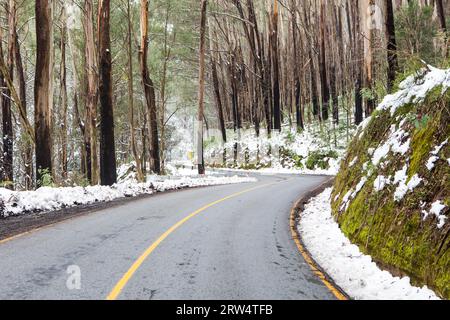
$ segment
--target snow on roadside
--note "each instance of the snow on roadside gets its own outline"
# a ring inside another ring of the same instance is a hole
[[[329,165],[330,165],[329,169],[322,169],[318,168],[313,170],[310,170],[306,168],[300,169],[288,168],[284,168],[280,165],[276,165],[270,168],[250,169],[228,168],[221,168],[213,169],[217,172],[223,171],[228,172],[257,173],[269,175],[282,174],[293,174],[312,175],[335,176],[339,169],[341,159],[329,159]],[[213,170],[209,172],[214,172]]]
[[[63,208],[89,204],[97,202],[105,202],[124,197],[131,197],[144,194],[152,194],[158,192],[183,188],[254,182],[257,180],[251,177],[227,176],[206,176],[193,177],[181,176],[173,178],[169,178],[150,176],[146,183],[138,183],[132,180],[128,180],[122,181],[112,186],[64,187],[55,188],[49,187],[42,187],[34,191],[12,191],[4,188],[0,188],[0,217],[5,217],[13,215],[18,215],[33,212],[46,212]]]
[[[304,242],[312,256],[317,262],[349,296],[355,299],[364,300],[397,300],[401,299],[414,300],[435,300],[439,299],[436,294],[425,286],[421,288],[412,286],[408,277],[401,278],[392,276],[389,272],[379,269],[371,257],[360,252],[359,248],[355,245],[344,235],[331,215],[330,199],[332,188],[328,188],[318,196],[310,200],[301,214],[301,219],[298,228]]]

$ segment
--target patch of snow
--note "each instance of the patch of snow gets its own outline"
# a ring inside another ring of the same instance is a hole
[[[431,156],[428,160],[426,166],[429,171],[431,171],[435,166],[435,162],[440,159],[438,158],[440,157],[435,156]]]
[[[353,158],[353,160],[349,163],[349,167],[351,167],[357,162],[358,158],[359,157],[357,157]]]
[[[355,299],[390,300],[406,299],[411,300],[439,300],[438,296],[425,286],[421,288],[412,286],[408,277],[401,278],[392,276],[389,272],[379,269],[371,257],[360,252],[359,248],[351,242],[342,232],[332,216],[330,203],[331,187],[309,202],[302,213],[298,229],[306,246],[313,257],[318,263],[348,295]]]
[[[402,180],[399,181],[399,184],[394,194],[394,200],[398,202],[402,200],[406,194],[406,193],[414,190],[414,189],[424,180],[417,175],[419,174],[415,174],[409,181],[410,182],[406,183],[406,177],[402,177]]]
[[[438,155],[438,154],[444,146],[448,143],[448,139],[446,140],[438,146],[436,146],[434,150],[431,152],[429,152],[433,155]]]
[[[391,180],[391,177],[387,177],[380,175],[375,179],[374,184],[374,190],[378,192],[383,190],[384,189],[386,185],[390,184]]]
[[[402,143],[402,140],[409,135],[400,127],[400,129],[396,130],[395,125],[391,126],[390,134],[386,142],[382,143],[375,151],[372,158],[372,162],[376,167],[380,162],[380,161],[386,157],[390,150],[396,153],[403,155],[409,150],[411,140],[409,138],[406,142]]]
[[[372,116],[370,116],[368,117],[362,121],[358,127],[358,139],[360,139],[366,128],[371,121],[372,120]]]
[[[348,207],[348,203],[353,192],[353,189],[350,189],[344,196],[340,207],[340,211],[346,211]]]
[[[442,210],[446,208],[445,204],[442,201],[438,200],[439,201],[435,201],[431,206],[430,213],[434,214],[436,217],[438,221],[437,227],[439,228],[439,229],[443,227],[447,218],[445,215],[441,215]]]
[[[356,196],[365,184],[367,181],[367,177],[363,177],[357,185],[354,192],[352,193],[351,197],[353,198],[357,197]]]

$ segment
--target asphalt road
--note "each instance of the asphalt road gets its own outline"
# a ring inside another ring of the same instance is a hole
[[[0,299],[104,299],[108,297],[125,299],[335,299],[333,295],[312,272],[300,254],[292,238],[289,226],[290,209],[299,197],[324,182],[327,178],[318,176],[257,175],[258,182],[193,189],[160,194],[78,217],[47,227],[0,244]],[[176,229],[169,229],[181,221]],[[190,218],[182,220],[193,213]]]

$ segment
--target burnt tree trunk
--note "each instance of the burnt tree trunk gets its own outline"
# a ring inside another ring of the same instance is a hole
[[[397,46],[396,41],[395,33],[394,14],[392,0],[386,0],[386,28],[387,50],[387,60],[388,64],[387,81],[388,93],[391,93],[392,91],[398,68]]]
[[[100,108],[101,123],[100,146],[100,181],[102,185],[111,185],[117,182],[114,132],[114,124],[112,94],[111,70],[112,60],[111,62],[110,41],[110,0],[101,0],[99,4],[98,16],[99,40],[98,38],[99,48],[99,86]]]
[[[205,78],[205,46],[206,26],[206,22],[207,0],[202,0],[201,5],[201,12],[200,35],[199,62],[199,90],[198,94],[199,100],[198,114],[197,141],[197,157],[198,173],[202,176],[205,172],[205,167],[203,153],[203,131],[204,109],[204,100]]]
[[[272,71],[273,99],[273,129],[276,130],[281,131],[281,120],[280,97],[279,69],[278,43],[278,1],[274,0],[272,20],[271,26],[272,28],[270,38],[271,36],[271,44]]]

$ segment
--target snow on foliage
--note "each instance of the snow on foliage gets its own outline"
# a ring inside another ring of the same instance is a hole
[[[394,194],[394,200],[396,201],[400,201],[403,199],[407,192],[413,191],[413,190],[424,180],[417,175],[419,174],[415,174],[407,183],[407,177],[405,176],[400,177],[398,181],[400,183],[399,184]],[[403,169],[400,173],[404,173]]]
[[[442,85],[443,87],[442,92],[443,92],[450,87],[450,69],[444,70],[438,69],[428,65],[427,69],[421,70],[419,75],[411,75],[402,82],[399,86],[400,90],[393,94],[387,95],[377,109],[380,110],[390,110],[392,116],[394,115],[396,110],[407,103],[419,103],[423,101],[429,92],[437,86]],[[419,76],[420,81],[416,81]]]
[[[301,214],[301,218],[298,227],[305,245],[316,261],[347,294],[354,299],[391,300],[403,299],[410,300],[435,300],[439,299],[436,294],[425,286],[421,288],[412,286],[409,277],[400,278],[392,276],[389,272],[379,269],[371,257],[360,252],[359,248],[351,242],[342,232],[332,216],[330,202],[331,188],[328,188],[320,195],[310,200]]]
[[[374,190],[378,192],[383,190],[385,186],[391,183],[391,177],[387,177],[380,175],[375,179],[374,184]]]
[[[396,130],[396,126],[392,124],[391,128],[391,132],[389,137],[386,142],[381,144],[373,153],[372,162],[374,165],[378,165],[382,159],[386,157],[391,149],[394,153],[398,153],[404,155],[409,149],[410,144],[411,140],[409,138],[406,142],[402,143],[402,140],[409,135],[402,129],[400,124],[400,129]]]
[[[443,227],[445,223],[447,218],[445,215],[441,215],[441,213],[446,207],[446,205],[440,200],[436,200],[431,206],[431,208],[429,212],[425,210],[422,211],[424,215],[422,220],[426,220],[429,215],[432,214],[436,217],[437,221],[437,228],[439,228],[439,229]]]
[[[427,169],[431,171],[435,166],[435,162],[440,159],[438,158],[440,157],[435,156],[431,156],[428,160],[426,165]]]

